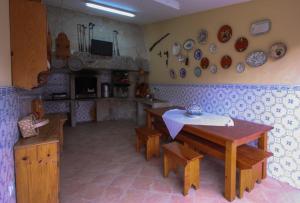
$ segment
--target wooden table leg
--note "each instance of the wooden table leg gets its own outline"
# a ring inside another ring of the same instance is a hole
[[[148,112],[147,111],[146,123],[148,128],[152,129],[153,128],[152,123],[152,115]]]
[[[227,142],[226,144],[225,161],[225,197],[228,201],[232,201],[235,199],[236,193],[236,156],[237,148],[236,144],[231,142]]]
[[[267,141],[268,137],[267,132],[265,133],[263,133],[259,139],[258,142],[258,148],[263,149],[261,150],[267,151]],[[262,165],[262,179],[265,179],[267,175],[267,164],[266,160],[265,160]]]

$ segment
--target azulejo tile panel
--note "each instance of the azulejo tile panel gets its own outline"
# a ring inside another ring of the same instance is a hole
[[[281,181],[286,182],[295,187],[300,188],[300,86],[274,85],[257,85],[223,84],[179,85],[171,85],[153,84],[151,87],[155,93],[156,98],[169,101],[176,105],[180,105],[185,106],[194,103],[201,104],[204,111],[222,115],[227,115],[232,117],[270,125],[275,127],[269,134],[268,149],[275,154],[268,162],[268,175],[273,177]]]

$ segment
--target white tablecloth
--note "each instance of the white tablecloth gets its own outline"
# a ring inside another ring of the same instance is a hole
[[[208,113],[204,113],[200,116],[194,117],[187,116],[186,111],[184,110],[174,109],[168,111],[164,113],[162,117],[165,123],[172,138],[174,139],[181,130],[185,124],[196,125],[220,126],[234,126],[234,122],[233,121],[230,117],[217,115]]]

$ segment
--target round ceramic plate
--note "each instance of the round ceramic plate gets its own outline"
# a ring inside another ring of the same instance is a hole
[[[217,66],[214,64],[212,64],[209,68],[210,72],[214,74],[218,73],[217,72]]]
[[[176,78],[176,71],[175,73],[174,69],[170,69],[169,73],[171,78],[174,79]]]
[[[224,55],[221,59],[221,67],[225,69],[228,69],[231,65],[232,64],[232,60],[230,56],[228,55]]]
[[[196,49],[194,53],[194,57],[196,60],[200,60],[202,57],[202,53],[201,49]]]
[[[194,72],[194,73],[196,77],[200,77],[202,73],[202,71],[200,67],[195,67]]]
[[[172,46],[172,54],[175,56],[179,55],[181,51],[181,44],[177,42],[175,42]]]
[[[195,41],[193,39],[189,39],[185,41],[183,47],[185,50],[189,50],[193,49],[194,45],[195,45]]]
[[[287,47],[284,43],[278,42],[280,43],[276,43],[271,46],[270,51],[270,57],[274,59],[279,59],[285,56],[285,55],[287,51]]]
[[[180,54],[178,56],[177,54],[177,59],[180,63],[181,62],[185,61],[186,57]]]
[[[245,71],[245,64],[242,62],[241,62],[237,64],[236,67],[236,71],[239,73],[241,73]]]
[[[207,42],[208,34],[207,30],[203,29],[201,29],[198,35],[197,39],[198,43],[202,44],[206,44]]]
[[[217,45],[214,43],[210,43],[208,48],[210,53],[213,54],[215,54],[217,51]]]
[[[232,28],[228,25],[224,25],[219,29],[218,34],[218,40],[223,43],[224,43],[230,40],[232,35]]]
[[[185,68],[181,68],[179,72],[180,73],[180,77],[183,78],[187,77],[186,76],[186,69]]]
[[[208,58],[207,57],[203,57],[201,60],[200,65],[203,69],[207,69],[210,63]]]
[[[257,67],[261,66],[266,63],[267,59],[267,54],[263,51],[259,50],[261,51],[256,51],[252,52],[247,55],[246,60],[247,65],[248,65],[252,67]]]
[[[240,37],[240,39],[239,37],[235,43],[235,48],[238,52],[242,52],[246,50],[248,46],[248,42],[247,38],[243,37]]]

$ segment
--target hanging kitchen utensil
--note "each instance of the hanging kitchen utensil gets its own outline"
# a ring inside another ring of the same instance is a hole
[[[82,49],[81,46],[81,25],[79,24],[77,24],[77,40],[78,46],[78,50],[80,53]]]
[[[261,66],[266,63],[267,59],[267,55],[264,51],[258,50],[260,51],[254,51],[248,54],[246,58],[246,62],[249,66],[253,67],[257,67]]]
[[[188,51],[192,49],[193,49],[194,45],[195,45],[195,41],[192,39],[188,39],[184,42],[183,47],[184,49]]]
[[[175,42],[172,46],[172,55],[177,56],[180,54],[181,50],[181,44],[177,42]]]
[[[219,29],[218,33],[218,37],[217,35],[219,41],[223,43],[224,43],[230,40],[232,35],[232,28],[228,25],[224,25]]]
[[[171,79],[175,79],[176,77],[176,71],[175,73],[174,69],[170,69],[169,73],[171,78]]]
[[[227,69],[231,66],[232,62],[232,60],[230,56],[228,55],[226,55],[222,57],[221,60],[221,67],[225,69]]]
[[[168,66],[169,52],[167,51],[165,51],[164,54],[166,57],[166,66]]]
[[[62,32],[60,33],[59,33],[56,39],[56,58],[66,60],[70,55],[70,42],[66,34]]]
[[[120,56],[120,53],[118,43],[118,34],[119,34],[117,30],[114,30],[113,33],[113,55],[116,56]]]
[[[161,59],[162,55],[162,52],[161,51],[157,54]]]
[[[248,42],[247,38],[243,37],[240,37],[240,39],[239,37],[235,43],[235,48],[238,52],[242,52],[246,50],[248,46]]]
[[[69,57],[68,62],[68,66],[70,70],[74,71],[78,71],[82,69],[83,68],[83,64],[82,60],[77,56],[73,55]]]
[[[208,58],[207,57],[203,57],[201,60],[200,65],[203,69],[207,69],[209,66],[210,62]]]
[[[153,47],[157,46],[157,44],[158,44],[164,39],[170,35],[170,33],[168,33],[166,34],[158,40],[149,48],[149,52],[150,52],[155,48]]]
[[[287,47],[286,44],[285,44],[281,42],[277,43],[276,43],[271,46],[270,51],[270,56],[271,58],[276,60],[281,58],[284,57],[287,51]]]
[[[203,29],[201,29],[198,35],[197,39],[198,43],[202,44],[206,44],[207,42],[208,34],[207,30]]]
[[[86,37],[86,32],[87,26],[83,25],[82,24],[83,36],[83,51],[86,52],[88,51]]]
[[[93,38],[93,29],[95,25],[94,23],[90,22],[89,25],[89,29],[88,44],[88,48],[90,54],[91,52],[91,41]]]
[[[202,52],[201,49],[196,49],[194,53],[194,56],[195,60],[200,60],[202,56]]]

